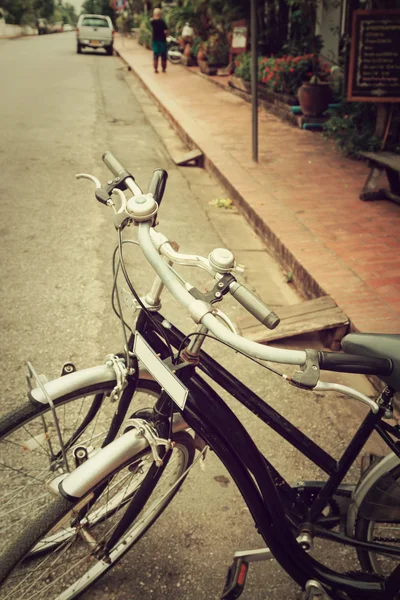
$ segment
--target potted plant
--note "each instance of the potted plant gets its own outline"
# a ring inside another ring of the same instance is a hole
[[[207,60],[206,47],[206,43],[204,42],[200,42],[198,46],[197,55],[198,62],[199,61],[205,61]]]
[[[328,64],[321,64],[320,57],[315,54],[312,57],[312,69],[310,81],[304,81],[298,90],[298,99],[304,116],[309,117],[319,117],[327,110],[328,106],[332,101],[332,90],[329,81],[330,70]]]
[[[197,61],[202,73],[209,75],[216,75],[219,67],[226,67],[229,61],[229,46],[225,33],[220,31],[214,31],[210,36],[209,34],[207,41],[202,42],[197,53]]]
[[[207,44],[207,57],[209,64],[214,66],[221,67],[227,66],[229,59],[229,45],[228,40],[226,34],[222,31],[216,31],[209,36]]]

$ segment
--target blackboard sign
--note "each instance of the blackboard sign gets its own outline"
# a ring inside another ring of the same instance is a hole
[[[348,90],[348,100],[353,101],[386,102],[400,102],[400,10],[359,10],[354,12],[351,45]]]

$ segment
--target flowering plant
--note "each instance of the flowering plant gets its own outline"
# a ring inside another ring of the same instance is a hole
[[[300,56],[284,55],[281,57],[260,57],[258,61],[258,81],[266,85],[273,91],[292,95],[296,95],[299,87],[306,81],[311,81],[311,83],[316,83],[328,80],[330,72],[329,66],[321,61],[321,59],[313,54],[305,54]],[[249,81],[251,78],[251,53],[243,53],[238,55],[235,61],[235,75]]]
[[[251,53],[244,52],[239,54],[238,54],[235,60],[235,65],[234,72],[236,76],[241,78],[246,81],[251,81]]]
[[[299,56],[285,55],[279,58],[262,58],[260,81],[270,87],[273,91],[287,93],[291,95],[296,95],[299,87],[305,82],[317,83],[328,80],[330,72],[329,66],[321,62],[320,58],[316,57],[312,54],[306,54]]]

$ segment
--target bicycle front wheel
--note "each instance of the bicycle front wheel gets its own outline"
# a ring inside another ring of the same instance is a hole
[[[9,547],[0,561],[0,600],[34,598],[40,600],[69,600],[78,597],[111,568],[139,539],[164,510],[184,481],[185,473],[192,463],[195,451],[193,438],[187,432],[179,432],[174,437],[174,446],[169,461],[155,487],[150,493],[143,508],[128,529],[109,551],[106,558],[102,558],[102,550],[124,513],[124,509],[143,483],[150,469],[155,467],[151,450],[115,472],[109,479],[105,491],[91,504],[90,499],[82,510],[82,500],[71,509],[71,502],[59,497],[40,514],[26,529],[25,533]],[[86,498],[92,497],[90,491]]]
[[[0,419],[0,466],[2,473],[2,484],[0,488],[0,530],[2,547],[24,530],[26,521],[42,512],[43,505],[49,498],[47,487],[54,479],[75,468],[74,449],[78,446],[82,447],[89,457],[101,448],[118,405],[110,401],[109,395],[116,382],[107,382],[82,389],[58,398],[54,401],[56,417],[56,422],[48,405],[42,405],[28,401]],[[142,408],[152,408],[160,392],[160,386],[152,380],[139,379],[137,387],[129,406],[127,416]],[[66,461],[63,456],[56,423],[63,441]]]

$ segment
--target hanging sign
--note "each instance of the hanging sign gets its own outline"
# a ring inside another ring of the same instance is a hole
[[[241,21],[233,22],[232,27],[232,38],[230,52],[232,54],[238,54],[246,51],[247,46],[248,32],[248,28],[247,21],[243,20]]]

